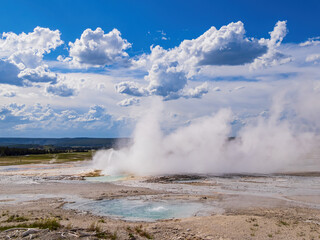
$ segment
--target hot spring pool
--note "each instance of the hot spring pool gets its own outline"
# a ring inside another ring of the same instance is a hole
[[[79,202],[65,204],[65,208],[83,211],[88,211],[97,215],[114,217],[132,221],[153,221],[163,219],[182,218],[194,216],[207,215],[213,211],[213,207],[199,202],[192,202],[173,200],[147,200],[126,198],[124,199],[100,200],[101,201],[83,200]]]

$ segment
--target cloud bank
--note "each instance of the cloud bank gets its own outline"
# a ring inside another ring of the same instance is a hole
[[[147,73],[143,80],[149,85],[137,87],[135,83],[129,82],[120,83],[116,85],[116,90],[120,93],[135,96],[150,96],[152,95],[161,96],[166,100],[177,99],[181,97],[188,98],[200,98],[208,92],[205,90],[199,91],[202,85],[197,87],[198,91],[197,94],[191,94],[194,90],[187,88],[188,81],[197,78],[199,71],[206,66],[236,66],[250,64],[253,69],[270,66],[290,61],[291,59],[277,50],[286,34],[287,30],[285,21],[279,21],[272,32],[270,32],[270,39],[258,39],[246,37],[243,23],[239,21],[235,23],[231,23],[218,29],[212,27],[202,35],[195,39],[182,41],[180,45],[172,49],[166,50],[159,46],[151,46],[151,54],[144,54],[136,60],[133,60],[134,67],[146,69]],[[184,92],[188,92],[187,96]]]
[[[111,135],[116,136],[120,130],[124,131],[127,127],[131,125],[131,120],[128,118],[119,119],[111,115],[103,105],[92,105],[86,112],[82,113],[74,109],[65,109],[59,110],[55,109],[50,105],[43,105],[39,103],[29,106],[22,104],[12,103],[12,104],[0,106],[0,128],[3,134],[9,131],[9,136],[13,129],[22,136],[30,132],[34,133],[41,133],[44,128],[54,136],[58,131],[68,131],[69,134],[74,132],[78,137],[82,132],[90,133],[90,131],[99,131],[103,133],[108,133]]]
[[[160,97],[170,113],[165,114],[167,121],[164,135],[182,125],[187,125],[194,119],[205,116],[209,112],[216,112],[221,108],[231,108],[233,112],[232,118],[237,118],[231,124],[233,134],[243,127],[249,120],[261,112],[268,113],[272,93],[281,89],[286,89],[296,81],[303,83],[310,80],[316,84],[319,79],[320,46],[318,37],[311,38],[300,44],[282,42],[288,32],[286,21],[278,21],[270,33],[270,37],[262,38],[247,36],[243,22],[234,22],[218,28],[212,27],[202,34],[193,39],[181,41],[176,47],[166,49],[158,45],[150,47],[150,52],[142,54],[130,49],[131,45],[118,30],[87,29],[70,41],[69,45],[61,47],[64,43],[60,31],[39,27],[28,33],[2,33],[0,40],[0,95],[2,106],[9,106],[13,103],[25,104],[23,116],[18,116],[10,112],[2,115],[3,134],[19,134],[23,131],[38,129],[52,133],[51,129],[59,129],[52,123],[66,121],[69,128],[64,130],[75,136],[77,127],[80,133],[93,131],[100,136],[109,129],[103,121],[110,122],[106,117],[97,117],[99,108],[91,109],[91,115],[85,116],[91,106],[104,105],[112,119],[111,128],[119,130],[122,137],[120,125],[125,123],[121,120],[129,118],[138,118],[144,111],[148,111],[153,98]],[[33,111],[35,103],[41,103],[42,107],[49,105],[53,111],[46,121],[37,117]],[[306,93],[305,100],[309,104],[300,104],[299,111],[316,106]],[[59,50],[59,61],[50,53]],[[166,36],[163,31],[158,31],[158,38]],[[65,110],[66,117],[56,117]],[[33,118],[28,117],[28,110]],[[308,111],[310,116],[313,111]]]

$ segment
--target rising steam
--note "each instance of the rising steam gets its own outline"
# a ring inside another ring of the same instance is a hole
[[[304,166],[307,155],[314,150],[318,138],[320,109],[319,104],[319,92],[312,83],[305,87],[298,86],[293,90],[277,95],[272,106],[268,117],[259,116],[244,127],[238,133],[235,141],[228,141],[231,131],[231,123],[234,115],[230,109],[223,109],[212,115],[200,119],[167,135],[164,134],[160,127],[160,118],[161,110],[154,110],[142,118],[137,124],[133,138],[133,144],[120,150],[108,150],[98,151],[93,160],[95,168],[103,169],[103,173],[108,174],[131,173],[139,175],[148,175],[190,173],[217,174],[228,173],[272,173],[282,171],[298,171]]]

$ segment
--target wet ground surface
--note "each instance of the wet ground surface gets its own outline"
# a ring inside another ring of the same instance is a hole
[[[147,239],[148,234],[155,239],[300,239],[317,239],[320,235],[320,175],[316,172],[305,172],[268,175],[229,174],[220,176],[187,174],[151,177],[141,177],[125,175],[86,177],[88,172],[95,173],[89,162],[49,164],[0,167],[0,226],[19,226],[20,222],[7,222],[10,217],[19,215],[28,218],[28,224],[41,219],[53,218],[59,220],[61,226],[56,230],[20,228],[7,231],[0,231],[0,239],[7,237],[21,239],[25,236],[36,239],[97,239],[102,234],[110,239]]]
[[[104,195],[80,197],[75,193],[66,194],[46,193],[40,190],[36,193],[14,194],[0,193],[0,205],[35,200],[42,198],[61,198],[70,203],[65,207],[82,211],[89,211],[95,214],[133,220],[150,220],[186,217],[197,215],[208,215],[222,213],[230,209],[238,208],[257,207],[292,206],[320,209],[320,177],[316,174],[307,175],[303,174],[252,175],[234,175],[230,174],[218,176],[188,174],[153,177],[137,177],[124,175],[110,176],[84,177],[84,173],[90,170],[88,161],[79,163],[38,165],[8,166],[0,168],[0,183],[7,185],[29,185],[27,186],[46,184],[75,184],[89,188],[94,184],[111,183],[120,187],[130,187],[151,189],[160,193],[155,195],[151,194],[143,195],[139,194],[134,198],[126,196],[126,191],[112,196]],[[134,191],[131,195],[135,196]]]

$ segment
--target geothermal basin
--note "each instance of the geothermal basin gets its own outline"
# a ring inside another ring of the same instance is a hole
[[[237,239],[238,230],[247,225],[241,237],[250,238],[253,230],[256,235],[261,234],[266,236],[277,233],[279,237],[290,236],[293,240],[301,226],[304,232],[311,231],[311,224],[316,230],[320,224],[320,174],[316,172],[309,172],[257,175],[232,174],[224,175],[197,175],[193,174],[140,177],[129,175],[115,175],[91,177],[87,177],[87,173],[94,172],[90,161],[73,163],[11,166],[0,167],[0,218],[1,224],[13,224],[7,222],[7,215],[16,214],[31,219],[35,219],[52,217],[59,219],[63,226],[75,226],[80,229],[92,230],[92,224],[97,224],[105,229],[114,229],[121,239],[127,239],[128,231],[141,225],[156,239],[175,239],[176,235],[187,237],[197,236],[201,239],[220,239],[215,237],[210,238],[205,236],[228,236],[235,234],[233,239]],[[279,228],[279,221],[287,223],[293,227]],[[261,229],[255,225],[264,226]],[[251,221],[262,221],[257,223]]]

